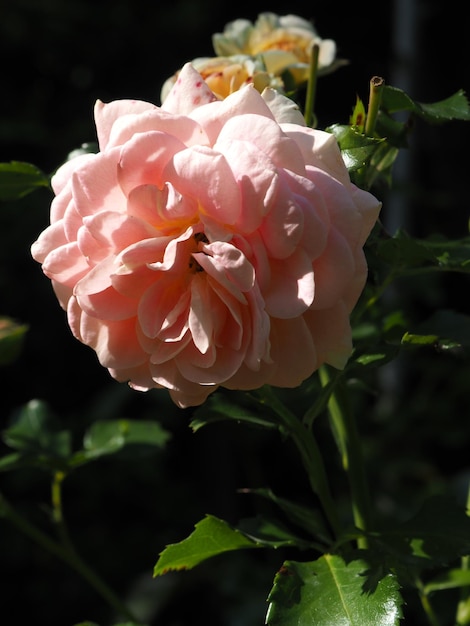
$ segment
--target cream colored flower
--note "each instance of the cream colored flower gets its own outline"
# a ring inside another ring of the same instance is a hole
[[[245,19],[238,19],[227,24],[223,33],[217,33],[213,35],[213,44],[216,54],[223,55],[245,54],[255,56],[261,56],[268,72],[279,76],[286,70],[290,70],[298,84],[307,80],[313,44],[319,44],[319,55],[318,70],[319,74],[329,73],[346,62],[336,58],[336,43],[330,39],[321,39],[311,22],[294,15],[279,16],[275,13],[267,12],[259,14],[255,24]]]

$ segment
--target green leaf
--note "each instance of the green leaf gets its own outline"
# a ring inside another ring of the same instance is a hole
[[[70,464],[76,466],[103,456],[115,453],[130,445],[143,445],[163,448],[171,436],[169,432],[162,428],[158,422],[143,420],[108,420],[98,421],[93,424],[84,436],[84,449],[76,453]]]
[[[398,155],[399,149],[388,142],[385,141],[379,145],[377,145],[375,150],[371,156],[369,164],[364,176],[364,183],[368,189],[372,187],[379,178],[385,179],[388,186],[391,186],[392,180],[392,167]]]
[[[435,591],[439,591],[449,589],[465,587],[470,587],[470,570],[464,569],[449,569],[427,582],[424,587],[424,593],[428,594]]]
[[[437,343],[439,338],[435,335],[422,335],[406,332],[402,338],[402,343],[405,345],[409,344],[413,345],[424,346],[428,345],[435,346]]]
[[[204,561],[217,555],[230,551],[249,548],[258,548],[260,545],[241,532],[233,528],[226,522],[210,515],[206,515],[204,519],[195,525],[195,529],[189,537],[177,544],[170,544],[161,553],[154,569],[154,576],[161,575],[173,570],[189,570]]]
[[[0,201],[7,201],[16,200],[23,197],[39,188],[44,187],[50,188],[49,177],[37,167],[31,164],[23,162],[13,161],[9,163],[0,163]]]
[[[324,518],[318,511],[306,506],[300,505],[284,498],[278,497],[269,489],[258,488],[260,489],[248,489],[242,491],[255,494],[266,498],[273,502],[285,513],[289,520],[307,532],[313,537],[328,545],[332,540],[331,535],[325,524]]]
[[[407,521],[401,524],[397,524],[370,537],[371,545],[374,549],[371,555],[371,559],[380,558],[381,562],[386,561],[390,567],[396,568],[403,580],[412,580],[409,575],[427,569],[431,569],[454,562],[458,559],[470,553],[470,519],[467,515],[464,507],[460,507],[453,499],[445,496],[435,496],[426,500],[417,514]]]
[[[364,133],[364,129],[366,117],[366,113],[364,104],[360,98],[356,96],[356,102],[352,113],[349,120],[349,126],[357,128],[359,133]]]
[[[458,240],[448,240],[444,238],[430,237],[426,239],[417,239],[410,236],[404,231],[399,230],[391,237],[383,237],[372,240],[370,250],[375,252],[378,258],[386,263],[395,275],[416,274],[416,268],[466,273],[470,273],[470,238],[466,237]]]
[[[391,573],[385,574],[376,584],[373,589],[366,587],[368,566],[364,560],[356,560],[346,563],[340,556],[327,554],[315,561],[302,563],[291,561],[286,562],[276,575],[273,588],[268,596],[269,606],[265,623],[271,626],[336,626],[340,624],[346,626],[393,626],[398,624],[402,614],[401,608],[402,602],[396,577]]]
[[[470,120],[470,109],[468,101],[463,90],[460,90],[451,96],[441,101],[429,104],[425,104],[414,101],[404,92],[398,88],[386,85],[383,90],[382,95],[382,106],[390,113],[401,111],[408,111],[413,113],[424,119],[430,123],[438,123],[453,120],[460,120],[465,121]]]
[[[323,546],[313,540],[307,540],[296,535],[277,520],[270,519],[261,515],[241,520],[238,525],[238,530],[254,541],[261,547],[277,548],[284,547],[295,547],[301,549],[315,549],[321,553],[325,552],[325,546]]]
[[[470,519],[467,515],[464,507],[460,507],[453,499],[443,496],[435,496],[425,501],[420,511],[410,520],[397,527],[396,532],[400,535],[410,540],[415,555],[432,560],[436,563],[447,563],[467,554],[470,554]]]
[[[12,425],[3,432],[3,439],[7,445],[30,457],[41,459],[47,458],[54,459],[64,459],[70,454],[71,446],[71,435],[69,431],[61,430],[61,425],[46,403],[38,400],[33,400],[23,407]]]
[[[266,419],[259,414],[257,405],[253,402],[251,402],[249,396],[244,394],[243,397],[238,394],[235,402],[230,398],[225,397],[224,393],[215,393],[199,408],[194,411],[193,418],[190,423],[191,428],[195,432],[204,426],[222,421],[230,420],[234,420],[238,422],[248,423],[257,426],[270,429],[277,429],[279,425],[273,420]]]
[[[28,326],[24,324],[20,324],[9,318],[3,316],[0,320],[0,365],[6,365],[14,361],[19,355],[23,346],[25,335],[28,329]]]
[[[0,458],[0,471],[9,471],[24,467],[25,464],[23,455],[17,452],[15,453],[8,454]]]
[[[325,130],[332,133],[336,138],[342,154],[343,160],[349,172],[354,172],[367,165],[378,146],[384,139],[369,137],[359,132],[356,128],[344,125],[334,124]]]
[[[438,336],[438,347],[442,350],[450,349],[457,346],[470,347],[470,315],[466,315],[452,310],[442,309],[432,314],[431,316],[420,324],[413,330],[428,334],[433,334]]]

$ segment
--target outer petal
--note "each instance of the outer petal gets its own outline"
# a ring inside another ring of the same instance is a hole
[[[107,368],[113,367],[126,368],[138,366],[146,361],[147,356],[138,343],[135,331],[135,318],[122,321],[108,321],[98,320],[83,313],[76,300],[72,298],[69,303],[68,312],[68,318],[74,336],[93,348],[96,352],[100,363]]]
[[[107,147],[110,135],[114,124],[121,116],[129,114],[137,114],[145,111],[154,110],[156,106],[147,102],[136,100],[119,100],[106,104],[97,99],[94,109],[94,114],[100,150],[104,151]]]
[[[161,108],[164,110],[174,113],[186,115],[198,107],[204,104],[215,101],[216,97],[206,84],[199,73],[194,69],[190,63],[186,63],[183,67],[174,85],[165,100]]]
[[[311,334],[314,339],[317,353],[318,362],[317,366],[326,363],[331,365],[339,369],[343,369],[352,353],[352,347],[351,331],[349,319],[349,310],[340,299],[331,309],[315,310],[311,309],[303,315],[304,319],[309,328]]]
[[[274,320],[272,328],[272,351],[273,361],[278,364],[268,382],[273,385],[283,387],[294,387],[299,385],[318,367],[316,345],[308,326],[303,317],[285,320]]]
[[[305,127],[306,125],[305,119],[298,106],[294,101],[281,94],[276,90],[272,88],[266,88],[261,94],[263,99],[269,107],[277,123],[280,124],[290,123]]]
[[[100,212],[103,208],[108,208],[113,211],[125,211],[125,197],[118,184],[117,176],[118,172],[117,166],[120,152],[120,148],[115,148],[109,151],[95,155],[93,159],[86,160],[72,175],[72,192],[76,209],[82,217]]]

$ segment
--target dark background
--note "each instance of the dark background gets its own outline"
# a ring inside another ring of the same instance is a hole
[[[0,428],[5,428],[15,411],[33,398],[43,399],[78,434],[95,419],[120,417],[158,419],[174,436],[165,454],[112,458],[80,470],[65,483],[66,514],[80,550],[123,596],[149,594],[148,616],[161,626],[199,625],[246,626],[263,623],[265,598],[285,554],[231,556],[204,565],[192,572],[151,580],[152,567],[164,545],[184,539],[206,512],[235,522],[244,514],[256,512],[261,505],[235,493],[242,486],[273,486],[295,496],[305,485],[296,461],[276,437],[229,424],[192,434],[187,424],[191,413],[174,408],[163,391],[140,395],[113,381],[97,363],[94,353],[72,338],[49,283],[29,254],[30,245],[47,225],[51,195],[43,189],[21,201],[0,205],[0,313],[30,325],[23,352],[15,363],[1,369]],[[357,94],[366,101],[370,77],[379,75],[420,102],[435,102],[469,86],[468,18],[457,1],[347,2],[253,2],[242,11],[237,4],[196,0],[152,2],[141,0],[42,0],[4,0],[0,7],[0,161],[18,160],[32,163],[51,173],[72,149],[95,139],[92,111],[96,99],[136,98],[158,103],[162,82],[189,59],[213,55],[211,35],[239,16],[254,20],[260,12],[293,13],[312,20],[321,36],[337,41],[338,55],[351,63],[318,81],[317,112],[319,128],[335,122],[347,123]],[[422,378],[420,361],[408,367],[399,387],[385,385],[384,395],[393,395],[391,406],[362,425],[371,463],[380,464],[381,453],[390,454],[391,465],[377,472],[378,503],[396,515],[413,501],[413,489],[430,490],[448,480],[458,481],[468,466],[468,362],[455,361],[451,355],[426,361],[427,379]],[[392,231],[401,226],[417,237],[437,232],[456,238],[468,234],[468,147],[470,132],[469,123],[453,122],[442,128],[417,123],[410,148],[396,166],[397,189],[384,198],[383,219]],[[0,561],[7,580],[0,585],[0,622],[70,626],[86,618],[110,625],[113,619],[94,592],[64,565],[31,544],[13,528],[0,520]],[[452,278],[402,286],[410,311],[417,319],[442,306],[469,313],[467,279]],[[47,528],[48,478],[35,471],[1,476],[1,489],[26,516]]]

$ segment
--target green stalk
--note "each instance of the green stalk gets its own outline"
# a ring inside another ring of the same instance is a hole
[[[309,70],[309,76],[307,86],[305,109],[304,115],[307,126],[314,127],[316,123],[316,120],[314,112],[318,72],[319,46],[316,42],[312,47],[311,58]]]
[[[63,514],[62,501],[62,483],[66,476],[64,472],[60,472],[55,472],[51,489],[51,499],[53,508],[52,513],[55,525],[58,531],[59,537],[64,548],[73,553],[74,549],[70,539]]]
[[[374,134],[376,122],[382,99],[382,92],[385,82],[383,78],[374,75],[370,81],[368,110],[366,115],[365,130],[365,135],[372,137]]]
[[[420,579],[415,581],[417,586],[418,592],[422,607],[426,615],[427,620],[430,626],[440,626],[440,623],[429,600],[429,596],[425,593],[423,585]]]
[[[460,598],[457,606],[456,617],[456,624],[459,626],[466,626],[470,625],[470,587],[462,587],[460,594]],[[462,570],[470,570],[470,556],[464,556],[461,560],[461,566]],[[470,515],[470,483],[467,493],[467,500],[466,507],[467,515]]]
[[[348,477],[351,492],[353,517],[355,525],[358,529],[365,531],[371,530],[371,509],[370,498],[362,452],[362,448],[356,422],[352,413],[344,398],[337,391],[331,394],[328,404],[328,409],[330,414],[332,428],[340,452],[343,467]],[[326,366],[322,366],[319,371],[320,380],[323,387],[330,383],[330,376]],[[358,547],[367,549],[367,541],[366,537],[359,537],[358,542]]]
[[[4,517],[17,527],[21,531],[38,545],[60,559],[67,564],[83,577],[106,601],[116,612],[135,624],[140,623],[120,600],[113,591],[78,555],[75,551],[53,540],[47,535],[35,527],[16,511],[6,499],[0,493],[0,517]]]
[[[311,430],[306,428],[296,415],[291,412],[279,399],[268,385],[263,390],[263,394],[268,405],[281,419],[284,426],[298,449],[312,489],[319,499],[326,517],[336,539],[340,536],[341,532],[335,503],[331,494],[326,471],[319,448]]]

